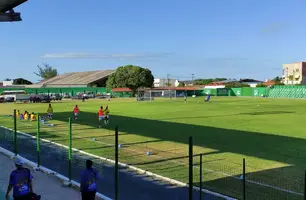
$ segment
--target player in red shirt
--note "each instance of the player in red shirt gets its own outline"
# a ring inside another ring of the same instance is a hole
[[[100,128],[101,126],[101,121],[103,121],[105,117],[104,115],[103,106],[101,106],[98,112],[99,126]]]
[[[73,110],[74,115],[74,119],[77,120],[78,119],[79,111],[80,111],[78,107],[78,105],[76,105]]]

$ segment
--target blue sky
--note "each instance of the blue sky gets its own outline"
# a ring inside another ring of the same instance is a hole
[[[196,78],[222,77],[231,78],[254,78],[259,79],[272,78],[281,74],[282,64],[306,60],[306,28],[305,24],[306,16],[306,0],[300,0],[194,0],[190,1],[182,0],[112,0],[30,0],[14,10],[22,12],[23,21],[19,23],[0,23],[0,30],[1,45],[0,52],[0,79],[22,77],[35,81],[39,79],[33,72],[37,70],[37,65],[43,62],[48,63],[58,69],[60,73],[79,71],[113,69],[121,65],[132,64],[143,66],[151,69],[155,77],[166,77],[166,74],[183,79],[191,79],[191,74],[195,74]]]

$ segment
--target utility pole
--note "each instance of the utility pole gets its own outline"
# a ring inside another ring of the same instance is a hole
[[[170,74],[167,74],[167,83],[168,89],[169,97],[171,100],[170,87]]]
[[[170,82],[170,74],[167,74],[167,85],[169,88]]]

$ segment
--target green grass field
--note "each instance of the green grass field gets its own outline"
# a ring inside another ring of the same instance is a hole
[[[73,105],[78,104],[81,111],[79,120],[73,123],[73,147],[101,156],[114,159],[114,127],[118,125],[120,133],[118,142],[124,145],[120,150],[120,162],[126,163],[165,176],[184,182],[188,182],[188,137],[193,135],[194,145],[194,154],[204,154],[204,186],[213,191],[240,198],[242,193],[242,181],[238,178],[242,173],[242,159],[246,158],[247,186],[247,192],[249,199],[302,199],[304,184],[304,171],[306,167],[306,101],[301,100],[213,97],[211,103],[204,103],[202,98],[189,98],[187,104],[181,99],[157,99],[153,102],[137,102],[133,99],[113,99],[109,102],[102,100],[90,100],[85,102],[65,100],[59,103],[53,103],[55,127],[42,126],[42,138],[68,145],[68,118],[72,116]],[[47,109],[47,104],[0,104],[0,115],[11,114],[14,108],[22,111],[45,113]],[[101,105],[109,105],[111,116],[111,124],[97,129],[97,111]],[[36,134],[36,123],[20,121],[18,119],[18,130],[27,133]],[[13,119],[3,115],[0,119],[0,125],[13,128]],[[199,157],[195,155],[194,179],[196,185],[199,181]],[[153,152],[151,156],[146,155],[147,151]],[[98,141],[93,141],[94,137]]]

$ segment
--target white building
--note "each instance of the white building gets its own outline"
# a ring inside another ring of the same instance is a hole
[[[175,79],[154,79],[154,87],[166,87],[170,86],[173,87],[177,87],[179,85],[179,81]]]
[[[288,64],[283,64],[283,71],[282,82],[287,85],[301,84],[305,85],[306,83],[306,62],[298,62],[294,63]]]
[[[13,84],[13,80],[9,80],[11,81],[4,81],[2,82],[3,86],[12,86]]]

